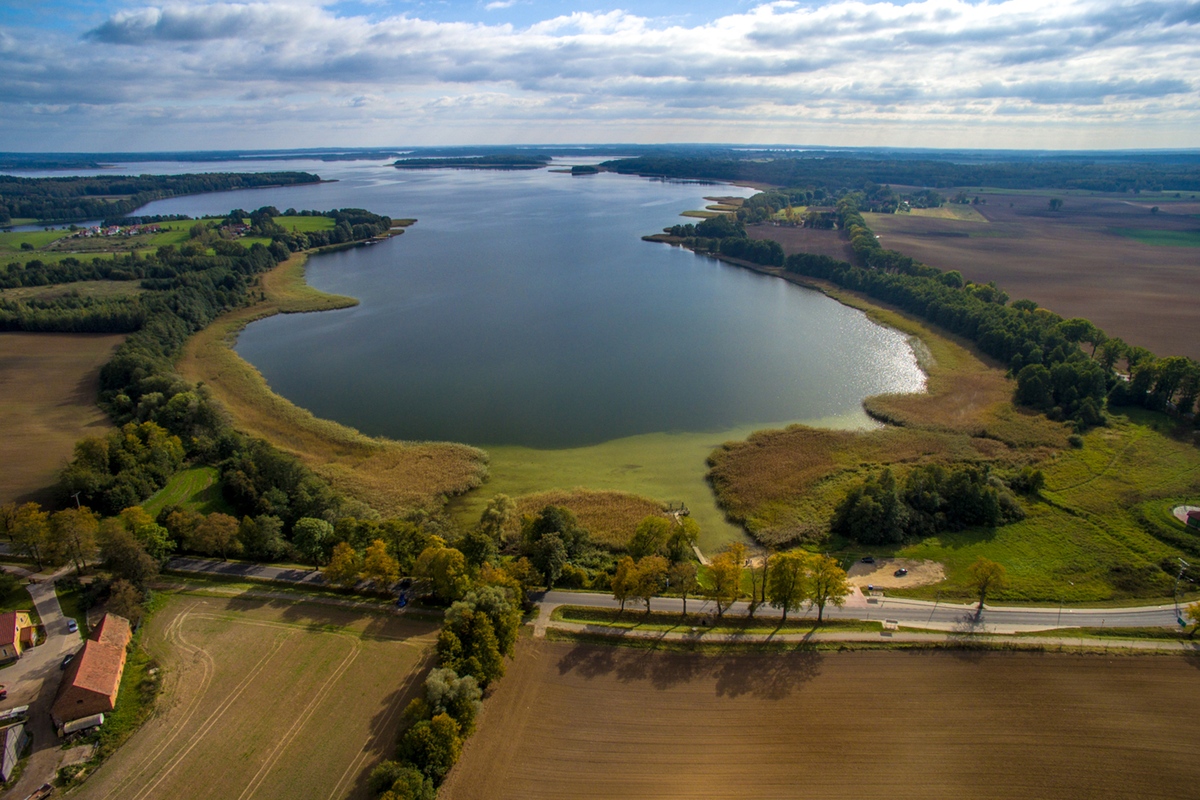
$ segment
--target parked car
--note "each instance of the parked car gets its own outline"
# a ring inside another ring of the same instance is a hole
[[[0,700],[5,700],[7,697],[7,690],[5,684],[0,684]]]
[[[70,633],[76,633],[78,630],[78,625],[76,620],[72,618],[68,618],[67,623],[67,628]]]
[[[894,573],[894,577],[903,577],[908,574],[908,570],[905,568],[898,568]]]
[[[75,653],[68,653],[62,660],[59,668],[65,670],[70,663],[75,657]]]
[[[870,564],[874,564],[875,560],[873,556],[868,555],[861,558],[862,563]]]

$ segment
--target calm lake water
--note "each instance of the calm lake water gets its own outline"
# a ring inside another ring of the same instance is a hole
[[[924,380],[904,336],[870,322],[864,315],[815,293],[675,248],[641,241],[640,236],[681,221],[679,212],[705,206],[704,195],[751,194],[750,190],[607,175],[577,177],[549,172],[399,171],[374,163],[271,162],[237,168],[306,169],[341,180],[319,186],[223,193],[156,202],[142,213],[223,213],[236,206],[251,209],[269,202],[282,209],[356,206],[419,222],[390,242],[310,259],[307,280],[322,290],[355,296],[362,304],[343,311],[273,317],[250,325],[238,341],[237,352],[260,369],[275,390],[321,417],[335,419],[373,435],[555,449],[590,445],[624,437],[663,432],[711,432],[857,414],[865,395],[921,390]]]

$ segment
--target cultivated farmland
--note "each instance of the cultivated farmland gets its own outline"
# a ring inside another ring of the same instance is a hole
[[[1200,359],[1200,268],[1200,218],[1200,205],[1191,197],[1069,194],[1065,193],[979,193],[984,203],[972,207],[987,221],[972,221],[911,214],[865,215],[884,247],[897,250],[943,270],[958,269],[969,281],[994,281],[1014,299],[1027,298],[1066,317],[1084,317],[1127,342],[1149,348],[1160,356],[1184,355]],[[1065,203],[1060,211],[1049,211],[1050,197],[1059,197]]]
[[[402,711],[421,684],[428,651],[438,628],[433,623],[399,620],[386,612],[372,613],[299,601],[260,601],[176,595],[151,619],[143,641],[167,672],[158,713],[88,780],[76,796],[93,800],[150,800],[154,798],[310,798],[314,800],[367,797],[366,776],[377,761],[391,755]]]
[[[86,436],[102,435],[111,427],[105,414],[96,405],[100,367],[107,362],[123,339],[123,335],[61,334],[7,332],[0,335],[0,449],[0,502],[46,499],[46,489],[54,483],[60,470],[71,456],[75,442]]]
[[[1038,797],[1175,798],[1194,795],[1200,772],[1187,731],[1200,707],[1196,660],[1179,657],[1116,657],[1034,654],[875,651],[854,653],[705,656],[565,643],[527,642],[484,710],[480,726],[439,795],[444,800],[524,798],[841,798],[985,798]]]

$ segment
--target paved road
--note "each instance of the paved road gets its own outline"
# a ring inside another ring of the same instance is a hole
[[[0,681],[5,683],[9,691],[8,699],[0,704],[0,711],[24,705],[30,705],[30,722],[26,729],[33,735],[32,755],[18,783],[6,794],[4,798],[25,798],[36,789],[53,778],[64,755],[50,720],[49,712],[63,674],[60,665],[63,656],[78,649],[83,641],[80,633],[69,633],[54,588],[54,581],[70,569],[65,567],[54,573],[36,575],[38,582],[27,586],[47,635],[45,643],[25,652],[18,661],[0,671]],[[27,570],[5,565],[6,571],[29,574]]]
[[[1174,605],[1146,607],[1092,609],[1047,607],[1039,608],[987,606],[979,619],[975,615],[975,606],[893,598],[866,598],[856,591],[842,608],[826,607],[825,615],[832,619],[895,620],[903,624],[948,631],[970,629],[976,632],[1005,633],[1080,627],[1172,627],[1177,625]],[[242,562],[177,556],[169,562],[168,568],[181,571],[254,578],[312,585],[323,585],[319,572]],[[535,596],[545,618],[558,604],[616,608],[620,605],[610,595],[584,592],[553,591]],[[655,611],[681,612],[684,603],[678,598],[655,598],[651,607]],[[689,598],[687,605],[689,612],[715,613],[715,605],[702,599]],[[780,617],[781,611],[762,606],[755,615],[765,617]],[[741,615],[748,613],[748,603],[736,603],[727,613]],[[815,609],[793,617],[816,617]]]
[[[857,593],[848,599],[843,609],[827,605],[825,616],[832,619],[893,620],[905,625],[945,631],[968,630],[980,633],[1010,633],[1080,627],[1177,627],[1174,606],[1092,609],[1003,607],[987,606],[977,619],[975,606],[893,598],[866,598]],[[553,591],[536,597],[542,608],[542,615],[547,617],[553,608],[560,605],[575,605],[617,609],[620,604],[608,595],[596,593]],[[652,610],[680,613],[684,605],[680,598],[655,598],[651,604]],[[689,599],[686,605],[690,613],[716,613],[715,604],[705,600]],[[756,616],[779,619],[781,612],[768,606],[758,608]],[[740,601],[725,613],[740,615],[748,614],[748,604]],[[816,618],[816,610],[812,609],[800,614],[791,614],[792,618]]]

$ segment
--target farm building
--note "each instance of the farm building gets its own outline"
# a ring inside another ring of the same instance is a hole
[[[126,648],[132,637],[129,621],[115,614],[105,614],[80,652],[69,664],[51,711],[54,722],[59,727],[84,717],[110,712],[114,709],[126,659]]]
[[[0,615],[0,661],[8,661],[20,658],[23,651],[34,645],[35,637],[35,629],[29,614],[23,611],[10,611]]]

